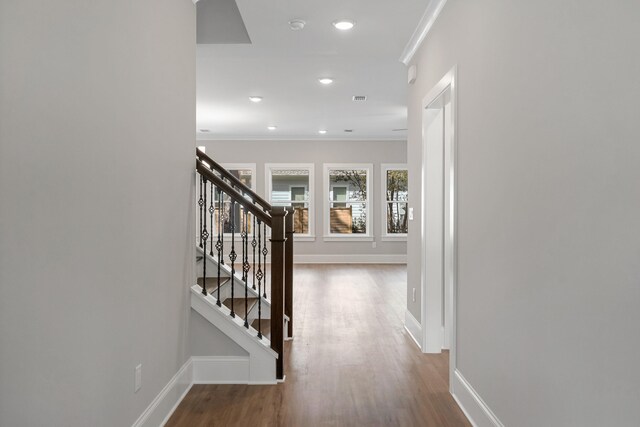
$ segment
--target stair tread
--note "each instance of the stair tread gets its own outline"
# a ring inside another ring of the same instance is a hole
[[[245,298],[229,298],[222,302],[227,308],[231,309],[231,304],[233,300],[234,313],[242,319],[246,318],[246,314],[251,311],[251,309],[258,303],[258,298],[248,297],[246,306],[248,310],[245,312]]]
[[[261,319],[260,324],[262,335],[269,339],[271,338],[271,323],[270,319]],[[255,319],[252,323],[251,325],[254,329],[258,330],[258,319]]]
[[[207,292],[212,293],[216,290],[217,290],[218,285],[218,281],[217,277],[207,277],[206,280],[206,288]],[[221,287],[225,285],[226,283],[230,281],[230,277],[221,277],[220,280],[220,285]],[[197,284],[202,287],[202,285],[204,281],[202,277],[197,278]]]

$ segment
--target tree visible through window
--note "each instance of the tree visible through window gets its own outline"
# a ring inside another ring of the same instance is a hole
[[[408,171],[405,169],[386,169],[386,234],[406,234],[408,230],[407,216],[408,194]]]
[[[332,234],[367,234],[367,224],[368,206],[367,189],[368,171],[365,169],[330,169],[329,174],[330,202],[329,223],[330,227],[329,232]]]

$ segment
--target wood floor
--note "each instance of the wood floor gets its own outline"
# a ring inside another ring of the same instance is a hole
[[[273,386],[223,385],[194,385],[168,422],[166,426],[301,426],[466,426],[470,425],[448,391],[448,352],[441,355],[423,355],[403,327],[406,292],[406,267],[401,265],[296,265],[294,299],[294,341],[286,343],[285,383]]]

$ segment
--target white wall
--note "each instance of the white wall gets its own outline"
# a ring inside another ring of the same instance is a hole
[[[189,284],[193,283],[193,174],[195,114],[195,10],[192,0],[115,0],[98,2],[37,0],[26,2],[0,1],[0,426],[124,426],[132,424],[188,358]],[[134,366],[142,362],[143,389],[134,395]]]
[[[380,163],[407,163],[406,141],[280,141],[258,140],[255,141],[198,141],[198,145],[205,145],[207,154],[220,163],[231,163],[248,162],[257,164],[257,173],[256,190],[259,195],[265,196],[265,163],[315,163],[315,242],[296,242],[295,254],[313,256],[354,254],[365,255],[406,255],[406,242],[384,242],[380,240],[382,230],[381,215]],[[373,198],[372,212],[374,220],[372,229],[377,248],[373,248],[371,242],[323,242],[323,211],[323,163],[373,163],[374,167],[371,179]]]
[[[640,3],[627,1],[603,3],[597,0],[524,2],[489,0],[481,2],[450,0],[413,61],[418,67],[418,81],[410,88],[408,154],[410,161],[410,185],[416,218],[420,216],[421,102],[427,93],[453,65],[458,65],[458,219],[459,243],[457,335],[458,369],[506,426],[636,426],[640,417],[640,372],[636,367],[640,354],[640,285],[640,166],[638,115],[640,60],[637,49],[640,44]],[[419,283],[420,260],[419,221],[410,222],[408,283]],[[409,309],[419,320],[420,307],[408,298]]]

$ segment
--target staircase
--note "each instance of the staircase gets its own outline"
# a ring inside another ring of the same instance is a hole
[[[191,288],[191,307],[247,351],[249,355],[249,383],[273,383],[284,380],[284,338],[292,336],[293,302],[292,295],[294,210],[289,207],[273,207],[244,184],[236,177],[200,150],[196,151],[198,233],[196,247],[197,282]]]

